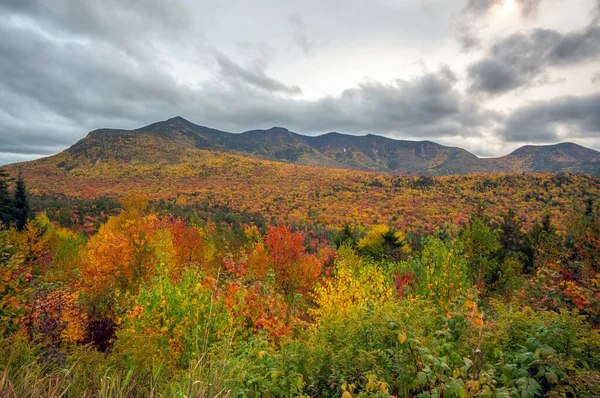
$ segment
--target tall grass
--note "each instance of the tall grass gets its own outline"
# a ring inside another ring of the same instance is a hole
[[[226,347],[216,355],[205,352],[185,371],[167,373],[162,365],[140,370],[133,368],[124,369],[112,363],[110,359],[83,349],[78,353],[79,358],[72,363],[67,368],[57,369],[34,362],[22,367],[14,362],[4,365],[0,379],[0,398],[22,398],[26,397],[53,398],[67,397],[104,398],[146,397],[150,398],[167,397],[196,397],[200,398],[217,397],[226,398],[232,396],[232,383],[234,372],[230,364],[234,363]]]

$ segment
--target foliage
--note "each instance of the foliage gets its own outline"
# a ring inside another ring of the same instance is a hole
[[[14,208],[13,220],[14,219],[16,226],[17,230],[22,230],[30,219],[32,218],[32,214],[31,209],[29,203],[27,190],[24,179],[20,173],[17,179],[14,192],[13,206]]]
[[[404,265],[405,270],[414,272],[415,281],[412,287],[412,293],[418,296],[431,299],[433,303],[442,307],[446,306],[460,296],[464,296],[470,287],[467,264],[462,245],[458,240],[444,240],[437,236],[431,236],[425,239],[421,256]]]
[[[300,199],[292,194],[252,209],[244,199],[230,198],[218,221],[176,211],[148,195],[123,195],[119,215],[90,216],[88,227],[69,230],[42,213],[19,229],[17,224],[0,232],[0,396],[207,396],[272,397],[279,396],[354,397],[581,396],[596,397],[600,392],[600,278],[597,261],[599,234],[597,205],[576,200],[567,214],[578,213],[570,224],[547,212],[566,206],[555,185],[597,192],[593,181],[582,177],[527,176],[462,177],[457,191],[447,190],[456,180],[373,176],[360,174],[339,175],[350,180],[338,182],[313,174],[314,183],[323,183],[309,202],[321,206],[304,218]],[[378,206],[400,198],[383,196],[402,191],[419,210],[431,216],[420,231],[408,230],[412,209],[397,210],[395,220],[387,224],[364,208],[368,223],[329,228],[309,223],[277,224],[286,217],[301,219],[339,220],[334,196],[342,194],[344,202],[358,198],[349,189],[363,190],[367,181]],[[527,201],[511,200],[515,212],[499,199],[493,208],[481,206],[488,189],[504,189],[544,197],[547,191],[518,187],[532,178],[554,195],[543,211],[524,216]],[[448,198],[446,210],[455,223],[445,224],[418,201],[444,193]],[[452,195],[467,195],[475,185],[479,193],[476,214],[454,209]],[[251,222],[239,215],[248,210],[266,214],[273,224]],[[211,174],[234,166],[220,161],[199,172]],[[237,170],[252,173],[255,167],[273,167],[258,162],[251,167],[240,163]],[[223,191],[213,191],[214,204],[223,203]],[[189,173],[166,165],[167,173]],[[291,209],[284,218],[278,214],[280,208]],[[237,216],[224,212],[243,207]],[[176,200],[187,207],[185,194]],[[97,230],[91,225],[106,217]],[[262,198],[257,192],[249,191],[249,197]],[[444,228],[425,234],[438,224]]]
[[[410,252],[410,248],[405,241],[405,235],[400,231],[395,231],[388,226],[382,225],[376,225],[369,230],[361,240],[359,240],[357,244],[360,251],[365,254],[377,258],[381,258],[383,257],[397,260],[402,254],[406,254]]]
[[[282,293],[286,296],[296,293],[304,294],[308,293],[319,276],[321,271],[322,265],[320,261],[313,255],[307,253],[303,244],[304,240],[304,236],[298,232],[293,232],[288,228],[281,226],[279,227],[269,227],[267,235],[265,239],[265,245],[268,250],[270,259],[271,266],[274,270],[277,285]]]
[[[13,205],[9,190],[9,183],[10,181],[8,172],[4,168],[0,168],[0,222],[4,227],[9,226],[13,219],[12,217],[13,213]]]
[[[180,281],[173,283],[165,269],[167,265],[163,263],[159,272],[149,285],[140,291],[131,308],[124,317],[122,330],[117,335],[118,343],[116,347],[117,352],[122,352],[125,362],[138,367],[146,361],[155,361],[180,366],[188,366],[197,353],[206,352],[211,345],[227,337],[231,324],[230,318],[222,301],[215,298],[215,293],[211,286],[214,282],[193,271],[188,271]]]
[[[338,314],[343,315],[356,310],[380,305],[392,298],[394,294],[391,282],[382,268],[376,263],[371,260],[365,260],[361,258],[349,247],[342,247],[338,252],[338,256],[333,277],[327,279],[315,288],[314,300],[317,307],[309,311],[314,317],[318,319],[331,314]]]

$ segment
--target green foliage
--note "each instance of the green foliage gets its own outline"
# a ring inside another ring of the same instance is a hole
[[[376,225],[369,230],[364,237],[357,242],[357,246],[362,254],[378,259],[382,258],[399,259],[402,255],[410,252],[410,248],[405,241],[405,235],[399,231],[395,231],[387,225]]]
[[[467,261],[464,255],[462,243],[456,240],[443,240],[437,236],[430,236],[424,240],[421,256],[413,260],[404,266],[413,272],[416,278],[416,282],[413,288],[413,293],[420,297],[431,299],[433,303],[442,307],[448,304],[460,296],[464,296],[471,285],[469,281]]]
[[[187,271],[180,281],[174,282],[169,277],[164,264],[148,286],[142,288],[136,298],[131,309],[124,317],[122,330],[117,334],[118,343],[116,347],[117,352],[122,352],[125,362],[137,367],[148,361],[156,361],[168,363],[178,366],[188,366],[194,358],[199,359],[214,344],[230,337],[233,332],[229,315],[222,301],[217,298],[209,280],[194,270]]]
[[[503,257],[514,255],[522,251],[524,246],[524,234],[522,230],[522,222],[512,207],[510,207],[507,212],[502,215],[502,219],[499,225],[500,243],[502,245],[503,249],[502,253]]]
[[[500,271],[500,262],[498,258],[498,253],[501,246],[497,235],[482,218],[473,218],[461,234],[461,238],[464,245],[465,256],[468,263],[469,272],[474,283],[482,288],[486,286],[491,286],[499,280],[498,274]]]

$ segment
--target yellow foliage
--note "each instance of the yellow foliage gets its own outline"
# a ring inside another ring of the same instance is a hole
[[[393,298],[394,291],[388,278],[383,271],[376,266],[361,261],[357,262],[356,254],[345,248],[336,264],[335,276],[331,279],[325,281],[316,287],[314,295],[317,308],[310,310],[311,315],[318,318],[331,314],[343,315],[357,308],[365,308],[371,305],[377,305]]]

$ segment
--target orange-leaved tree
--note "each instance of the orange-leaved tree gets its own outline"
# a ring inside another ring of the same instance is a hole
[[[269,227],[265,240],[265,244],[268,250],[271,266],[275,274],[276,287],[286,296],[296,293],[305,294],[309,292],[320,275],[322,267],[322,262],[315,256],[306,252],[306,248],[304,245],[304,235],[299,232],[293,232],[288,228],[284,226]]]

